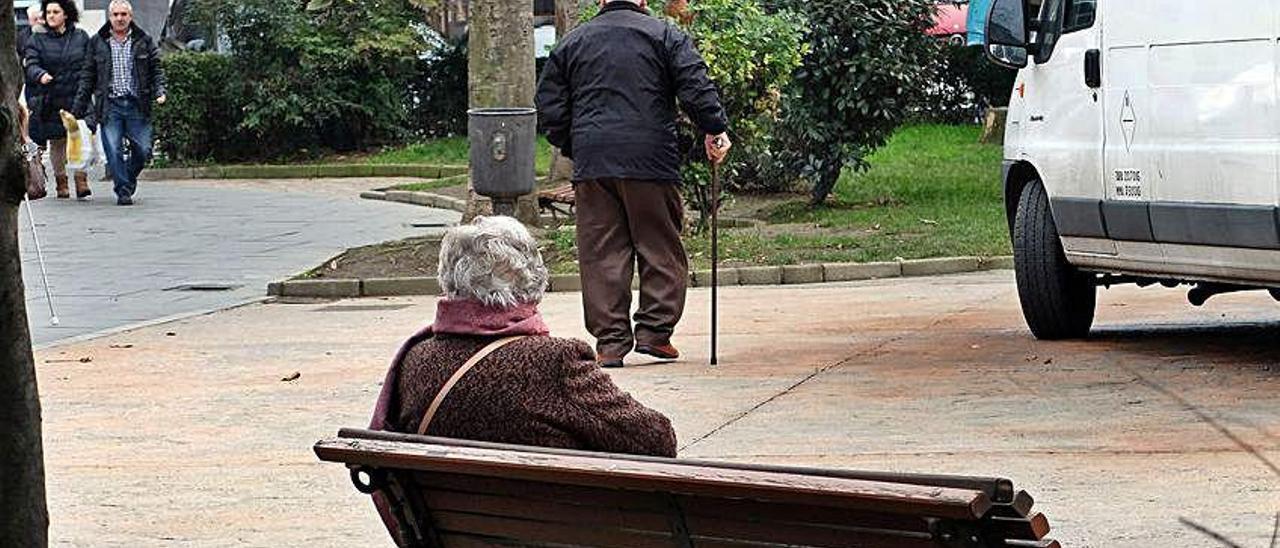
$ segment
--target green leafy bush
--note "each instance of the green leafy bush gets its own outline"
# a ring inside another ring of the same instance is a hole
[[[196,9],[199,18],[224,32],[230,44],[232,63],[244,86],[240,99],[242,115],[236,128],[255,143],[258,156],[273,157],[320,148],[344,150],[391,142],[403,136],[408,114],[405,96],[419,54],[427,49],[424,32],[419,31],[420,11],[405,0],[335,0],[309,12],[299,0],[197,0]]]
[[[931,66],[927,80],[930,84],[918,92],[911,107],[911,117],[919,121],[942,123],[974,123],[986,108],[1007,106],[1017,72],[1003,68],[987,61],[981,47],[944,45],[939,48],[937,58]]]
[[[163,56],[162,62],[167,78],[168,103],[156,109],[155,128],[158,155],[169,162],[190,163],[231,160],[249,153],[253,145],[245,140],[237,129],[241,121],[243,88],[242,83],[230,57],[212,53],[177,52]]]
[[[773,9],[789,9],[804,15],[808,21],[808,49],[801,68],[796,71],[784,99],[783,122],[778,127],[771,145],[773,178],[782,179],[798,176],[813,183],[812,200],[816,205],[824,202],[845,168],[866,169],[866,157],[883,143],[906,117],[912,91],[928,85],[928,69],[936,58],[937,43],[924,33],[931,25],[936,10],[934,0],[769,0]]]
[[[409,125],[415,137],[424,138],[446,137],[465,134],[467,129],[468,87],[468,57],[467,40],[463,40],[453,43],[442,41],[427,55],[417,61],[414,76],[409,85]]]

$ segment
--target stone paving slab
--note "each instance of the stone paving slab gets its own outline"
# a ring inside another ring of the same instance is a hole
[[[1023,327],[1011,272],[987,273],[821,285],[721,288],[720,367],[707,367],[709,290],[694,289],[674,342],[686,355],[679,363],[659,365],[635,355],[611,376],[638,399],[672,417],[683,456],[796,465],[1006,476],[1034,494],[1065,547],[1217,546],[1179,521],[1190,520],[1247,547],[1268,545],[1280,499],[1280,398],[1276,398],[1280,307],[1263,294],[1222,295],[1203,308],[1190,308],[1177,290],[1123,288],[1102,292],[1096,336],[1089,341],[1039,342]],[[357,299],[322,303],[254,305],[38,352],[54,546],[387,546],[388,541],[367,498],[354,491],[342,467],[316,462],[310,445],[341,427],[366,425],[386,364],[401,341],[434,316],[434,297]],[[550,294],[541,308],[554,334],[584,338],[579,294]]]
[[[439,232],[440,228],[418,228],[411,224],[446,224],[458,221],[456,212],[360,199],[351,187],[355,182],[301,181],[242,181],[232,184],[205,181],[141,183],[135,207],[114,206],[109,183],[92,182],[95,197],[86,201],[45,199],[32,203],[47,266],[49,283],[61,325],[50,327],[50,314],[25,208],[20,232],[28,312],[36,346],[155,318],[225,307],[259,298],[267,282],[294,275],[350,247]],[[195,283],[229,286],[226,291],[185,291],[172,288]],[[369,188],[383,184],[375,179],[362,183]]]

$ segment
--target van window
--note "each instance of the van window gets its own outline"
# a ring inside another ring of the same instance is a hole
[[[1040,46],[1036,56],[1036,62],[1042,64],[1048,62],[1061,35],[1085,29],[1092,26],[1096,17],[1096,6],[1097,0],[1045,0],[1043,4],[1040,17],[1042,30],[1038,41]]]
[[[1068,33],[1089,28],[1094,24],[1096,13],[1096,6],[1097,0],[1072,0],[1066,3],[1066,12],[1063,18],[1063,34]]]

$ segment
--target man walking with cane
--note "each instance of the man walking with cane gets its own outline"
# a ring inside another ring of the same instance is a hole
[[[683,312],[688,276],[688,262],[681,240],[683,217],[680,182],[676,102],[706,136],[705,147],[710,161],[721,163],[732,144],[727,135],[728,122],[717,91],[707,76],[707,67],[688,36],[676,28],[647,14],[647,0],[601,0],[601,14],[567,35],[550,55],[538,86],[537,105],[549,142],[573,160],[577,240],[586,326],[596,340],[597,361],[604,367],[622,367],[624,357],[633,350],[662,359],[675,359],[680,356],[670,339]],[[640,300],[633,329],[630,317],[632,275],[637,264],[640,277]]]

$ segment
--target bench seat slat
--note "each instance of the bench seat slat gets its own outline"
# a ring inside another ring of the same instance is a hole
[[[1034,499],[1029,493],[1021,490],[1014,494],[1013,499],[1010,503],[1004,504],[995,504],[991,509],[991,514],[1004,517],[1023,518],[1027,517],[1031,514],[1031,510],[1034,505]]]
[[[993,530],[1000,532],[1006,538],[1028,540],[1041,540],[1050,533],[1050,526],[1046,517],[1041,513],[1037,513],[1027,518],[992,517],[991,521]]]
[[[589,526],[581,526],[450,512],[436,511],[431,513],[435,525],[442,534],[459,533],[507,539],[519,543],[528,541],[552,544],[563,544],[604,548],[671,548],[674,544],[670,535],[651,534]]]
[[[668,534],[671,530],[669,518],[664,515],[640,512],[615,508],[565,504],[535,500],[442,491],[428,491],[422,494],[427,506],[432,512],[450,512],[513,518],[546,522],[650,532]]]
[[[640,511],[660,514],[667,511],[668,506],[653,493],[640,493],[601,489],[581,486],[453,474],[419,473],[414,474],[414,482],[425,490],[437,490],[498,496],[505,496],[536,501],[546,501],[585,506],[608,507],[632,511]]]
[[[907,532],[929,533],[929,526],[924,517],[912,515],[890,514],[834,508],[810,505],[763,503],[746,500],[718,499],[706,497],[680,497],[680,503],[688,517],[698,516],[710,518],[733,519],[749,522],[778,523],[782,525],[793,523],[805,523],[817,525],[855,525],[872,529],[889,529]]]
[[[893,513],[924,514],[961,519],[973,519],[984,515],[992,506],[990,498],[979,491],[731,469],[714,469],[670,463],[652,463],[594,457],[568,456],[537,453],[518,453],[488,449],[371,440],[329,439],[317,443],[314,450],[322,460],[384,468],[478,475],[577,485],[738,498],[787,503],[801,503]]]
[[[836,527],[801,523],[770,523],[687,516],[686,520],[690,533],[695,539],[716,539],[771,543],[784,543],[819,548],[843,548],[855,546],[859,548],[936,548],[940,545],[928,533]],[[701,541],[694,544],[701,547]]]

